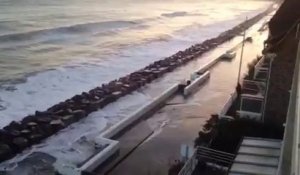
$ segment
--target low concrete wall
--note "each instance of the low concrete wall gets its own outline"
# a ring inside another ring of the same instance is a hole
[[[201,66],[196,72],[203,74],[204,73],[210,68],[217,63],[220,59],[220,57],[216,58]]]
[[[199,76],[201,77],[199,77],[193,81],[192,80],[191,84],[184,88],[184,93],[183,91],[184,96],[186,96],[190,95],[193,91],[207,80],[210,76],[210,72],[208,71],[207,71],[203,74]]]
[[[99,143],[108,144],[108,146],[98,153],[92,157],[85,163],[79,168],[73,169],[68,167],[64,167],[60,165],[61,166],[60,170],[64,171],[64,175],[74,175],[72,173],[85,172],[91,172],[94,170],[119,150],[119,141],[113,140],[111,139],[129,126],[134,122],[138,120],[146,114],[150,112],[156,108],[168,99],[177,93],[179,84],[175,84],[150,102],[145,105],[136,111],[108,129],[104,132],[98,137],[97,136],[96,141],[99,140]],[[184,95],[188,95],[192,93],[195,89],[206,81],[210,76],[210,71],[206,71],[220,60],[217,57],[201,67],[197,72],[201,73],[200,77],[195,80],[188,86],[184,90]],[[72,172],[70,173],[65,173],[67,172]]]
[[[69,165],[64,163],[66,162],[62,162],[59,160],[57,160],[54,164],[55,169],[61,174],[64,175],[81,175],[83,171],[84,172],[91,172],[110,157],[114,154],[116,153],[116,152],[119,148],[119,142],[117,141],[112,140],[98,137],[95,142],[103,144],[108,144],[108,146],[106,147],[98,153],[96,154],[86,162],[80,167],[74,167],[77,165]]]
[[[219,112],[219,117],[222,118],[223,116],[226,117],[226,114],[229,109],[230,108],[232,104],[235,100],[237,97],[237,92],[235,91],[234,93],[230,95],[230,96],[223,107],[220,113]]]
[[[171,87],[164,92],[153,100],[136,111],[132,114],[111,127],[109,129],[102,133],[98,139],[102,139],[108,143],[109,143],[109,146],[107,147],[102,151],[94,156],[79,169],[83,171],[91,172],[116,152],[119,148],[119,142],[114,140],[106,139],[104,138],[112,138],[134,122],[142,117],[149,112],[157,107],[162,103],[175,94],[178,90],[178,84],[175,84],[175,85]]]
[[[114,154],[119,150],[119,141],[112,140],[100,137],[99,137],[95,139],[99,140],[99,143],[108,144],[110,144],[109,145],[97,154],[96,154],[78,169],[81,171],[88,172],[91,172],[104,162],[110,157]]]
[[[91,172],[104,162],[110,157],[118,151],[119,147],[119,142],[111,139],[112,138],[121,132],[129,126],[134,122],[138,120],[146,114],[150,112],[156,108],[168,99],[177,93],[179,84],[175,84],[161,94],[150,102],[143,106],[133,113],[116,124],[112,126],[104,132],[97,138],[100,142],[110,144],[106,148],[97,154],[92,157],[84,164],[79,168],[78,167],[79,172]],[[184,94],[187,95],[189,94],[208,79],[210,75],[210,71],[206,71],[220,59],[218,58],[209,62],[201,67],[198,72],[203,74],[188,86],[184,90]],[[70,174],[65,174],[68,175]]]
[[[126,128],[139,119],[156,108],[168,99],[177,93],[179,84],[175,84],[150,102],[139,109],[132,114],[122,120],[115,125],[114,125],[97,137],[95,141],[96,143],[107,144],[108,144],[108,146],[98,153],[93,156],[79,168],[69,167],[65,167],[62,165],[57,165],[58,169],[65,175],[74,175],[78,173],[79,172],[91,172],[94,170],[105,161],[119,150],[119,141],[111,140],[111,138],[115,136],[121,132]]]
[[[168,99],[177,93],[179,84],[175,84],[161,94],[150,102],[143,106],[133,113],[116,124],[112,126],[100,135],[97,139],[100,143],[109,144],[105,149],[96,154],[92,157],[85,163],[81,167],[76,170],[82,172],[91,172],[104,162],[110,157],[118,151],[119,147],[119,142],[111,139],[112,138],[121,132],[129,126],[134,122],[138,120],[146,114],[150,112],[156,108]],[[206,71],[218,61],[218,58],[209,62],[200,68],[197,72],[204,73],[184,89],[184,94],[187,95],[189,94],[208,79],[210,75],[210,71]],[[68,175],[70,174],[65,174]]]
[[[105,138],[111,138],[118,134],[119,133],[131,124],[152,110],[172,96],[178,91],[178,85],[180,84],[175,84],[153,100],[139,109],[129,116],[125,118],[116,124],[111,127],[100,135]]]

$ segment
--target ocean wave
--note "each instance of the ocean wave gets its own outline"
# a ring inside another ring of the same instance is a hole
[[[54,28],[32,31],[21,33],[10,34],[4,35],[0,35],[0,42],[18,42],[23,41],[32,40],[41,36],[43,36],[59,34],[69,35],[80,34],[87,32],[97,31],[98,32],[106,32],[113,29],[125,28],[133,26],[139,24],[139,21],[107,21],[103,22],[98,22],[90,23],[78,24],[70,26],[66,26]]]
[[[144,39],[141,43],[146,44],[146,43],[159,42],[167,42],[174,38],[174,36],[170,34],[163,34],[152,38],[148,38]]]
[[[161,16],[168,17],[173,17],[186,16],[188,13],[184,11],[176,11],[178,12],[166,13],[161,14]]]
[[[204,14],[196,13],[189,13],[185,11],[177,11],[175,12],[169,13],[165,13],[161,14],[161,16],[171,18],[177,17],[190,16],[200,16]]]

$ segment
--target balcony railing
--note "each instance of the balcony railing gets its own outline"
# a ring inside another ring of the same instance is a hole
[[[292,87],[290,91],[290,100],[289,105],[285,127],[285,131],[283,141],[283,145],[277,175],[300,175],[299,166],[299,154],[300,154],[299,150],[300,124],[300,101],[299,99],[300,93],[300,42],[299,40],[296,62],[294,72]]]
[[[184,166],[181,170],[178,175],[192,175],[193,172],[198,163],[198,161],[196,157],[197,153],[197,151],[195,151],[193,155],[190,159],[188,159]]]

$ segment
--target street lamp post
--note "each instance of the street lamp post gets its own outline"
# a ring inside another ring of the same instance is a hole
[[[244,50],[246,35],[246,31],[244,28],[243,37],[242,44],[241,53],[239,65],[238,75],[237,82],[236,90],[237,94],[237,104],[236,102],[237,108],[235,109],[239,109],[241,112],[241,94],[242,88],[240,82],[241,73],[242,63],[243,58]],[[246,18],[246,22],[248,20],[247,16]],[[238,102],[240,102],[239,105],[238,107]]]
[[[244,51],[245,42],[246,34],[246,30],[244,30],[243,34],[243,38],[241,52],[239,66],[238,76],[237,81],[237,86],[240,86],[240,78],[241,74],[240,76],[241,72],[242,62]],[[247,21],[247,18],[246,19]]]

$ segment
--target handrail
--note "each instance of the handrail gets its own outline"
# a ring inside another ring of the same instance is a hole
[[[284,135],[283,142],[278,170],[277,175],[297,175],[300,173],[298,165],[299,159],[299,150],[298,146],[300,142],[299,141],[299,126],[300,118],[299,120],[300,114],[300,103],[299,99],[300,91],[300,75],[299,77],[300,71],[300,39],[299,41],[298,48],[295,67],[294,72],[293,80],[292,84],[292,88],[290,92],[290,98],[287,116]]]
[[[233,157],[235,157],[235,154],[233,154],[225,152],[212,149],[207,147],[199,146],[196,151],[198,152],[199,151],[205,151],[205,150],[213,152],[220,154],[227,155]]]
[[[189,159],[187,161],[181,170],[178,174],[179,175],[192,175],[193,172],[198,162],[198,160],[196,158],[196,149],[192,157]]]
[[[292,154],[293,158],[292,167],[292,173],[296,175],[299,175],[299,169],[298,165],[299,161],[299,142],[300,144],[299,137],[299,126],[300,118],[299,120],[300,114],[300,103],[299,99],[300,91],[300,75],[299,77],[300,71],[300,60],[299,62],[300,56],[300,39],[299,41],[297,55],[296,60],[297,58],[298,64],[296,65],[298,70],[297,85],[297,91],[296,100],[297,98],[296,105],[295,121],[294,125],[295,129],[293,149],[294,154]]]
[[[258,71],[259,71],[261,67],[264,62],[264,59],[266,58],[262,57],[257,63],[254,67],[254,77],[256,77],[258,73]]]
[[[195,150],[191,158],[187,160],[185,164],[181,170],[178,174],[179,175],[192,175],[192,174],[194,171],[198,162],[198,159],[201,157],[207,159],[213,160],[215,162],[219,162],[226,163],[230,165],[231,165],[235,157],[235,155],[230,153],[225,152],[212,149],[206,147],[198,146]]]

